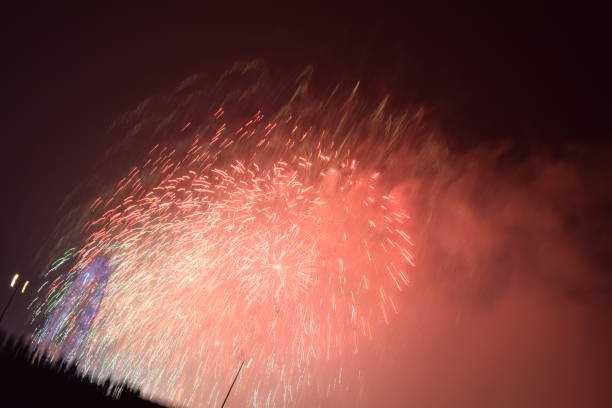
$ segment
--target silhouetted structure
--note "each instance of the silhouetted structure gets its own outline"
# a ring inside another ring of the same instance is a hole
[[[123,383],[115,383],[108,379],[100,384],[95,383],[92,379],[79,373],[75,365],[69,365],[64,362],[53,362],[46,353],[40,352],[22,340],[0,332],[0,375],[1,383],[0,406],[13,407],[36,407],[40,406],[57,407],[144,407],[152,408],[161,406],[141,398],[139,390],[129,384]]]

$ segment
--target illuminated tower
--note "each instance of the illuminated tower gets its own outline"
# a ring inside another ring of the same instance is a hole
[[[74,279],[70,282],[63,282],[64,289],[61,294],[54,311],[48,316],[44,324],[38,333],[36,343],[43,349],[48,349],[56,357],[61,357],[70,362],[78,355],[79,349],[83,341],[87,336],[90,328],[94,321],[104,294],[109,275],[109,268],[106,260],[102,258],[97,258],[80,271],[74,274]]]

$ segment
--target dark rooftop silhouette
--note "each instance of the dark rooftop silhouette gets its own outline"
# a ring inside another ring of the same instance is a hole
[[[89,377],[81,374],[77,369],[76,365],[60,361],[54,361],[46,352],[38,350],[22,339],[7,335],[0,331],[0,378],[2,378],[2,395],[0,399],[2,406],[19,407],[51,406],[74,407],[162,407],[157,404],[141,398],[139,390],[131,384],[125,383],[116,383],[108,379],[99,384]]]

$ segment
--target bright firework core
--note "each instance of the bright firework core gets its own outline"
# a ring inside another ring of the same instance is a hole
[[[97,215],[81,226],[85,243],[70,257],[75,264],[51,282],[47,297],[36,312],[50,317],[38,334],[38,342],[67,346],[81,369],[100,378],[127,379],[143,387],[145,394],[176,404],[218,406],[239,362],[249,362],[232,398],[252,406],[305,404],[305,395],[319,394],[321,398],[349,387],[343,379],[343,360],[358,353],[362,342],[372,340],[379,327],[389,323],[398,312],[397,296],[408,287],[412,262],[409,218],[377,165],[357,151],[366,151],[353,136],[303,125],[292,115],[281,115],[267,122],[260,111],[245,123],[237,124],[219,108],[207,123],[207,131],[183,122],[174,132],[181,135],[183,143],[152,146],[145,160],[126,174],[109,193],[98,196],[87,211]],[[108,260],[109,279],[85,279],[84,275],[98,259]],[[92,296],[96,296],[95,319],[88,315],[87,326],[77,323]]]

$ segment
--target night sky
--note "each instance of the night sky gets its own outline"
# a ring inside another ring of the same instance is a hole
[[[606,387],[612,377],[612,313],[610,297],[612,290],[609,213],[612,209],[609,160],[611,73],[609,28],[605,27],[603,10],[595,6],[521,8],[517,6],[385,9],[380,3],[372,7],[299,5],[289,8],[190,6],[174,3],[166,8],[150,6],[61,7],[57,5],[4,9],[2,26],[3,85],[2,124],[2,263],[0,300],[9,298],[8,282],[15,272],[32,281],[29,294],[17,297],[1,326],[14,334],[28,333],[26,305],[41,282],[37,256],[62,213],[61,204],[82,180],[95,176],[96,163],[118,136],[106,131],[112,121],[150,95],[171,90],[182,80],[195,72],[216,77],[236,61],[260,59],[279,77],[312,63],[320,78],[361,78],[365,95],[375,100],[392,91],[396,105],[424,105],[447,138],[449,148],[461,157],[449,172],[448,200],[464,203],[473,216],[467,228],[479,228],[473,246],[478,260],[463,260],[467,276],[495,270],[473,284],[440,272],[428,282],[419,304],[392,333],[400,365],[420,367],[412,373],[374,360],[368,366],[386,380],[373,383],[365,404],[395,406],[611,406],[612,394]],[[450,252],[463,250],[459,232],[464,226],[452,217],[457,208],[447,202],[440,205],[436,222],[449,227],[447,233],[432,237]],[[415,326],[420,334],[406,340],[401,336]],[[495,156],[496,146],[506,146],[505,153]],[[425,265],[437,256],[425,255]]]

